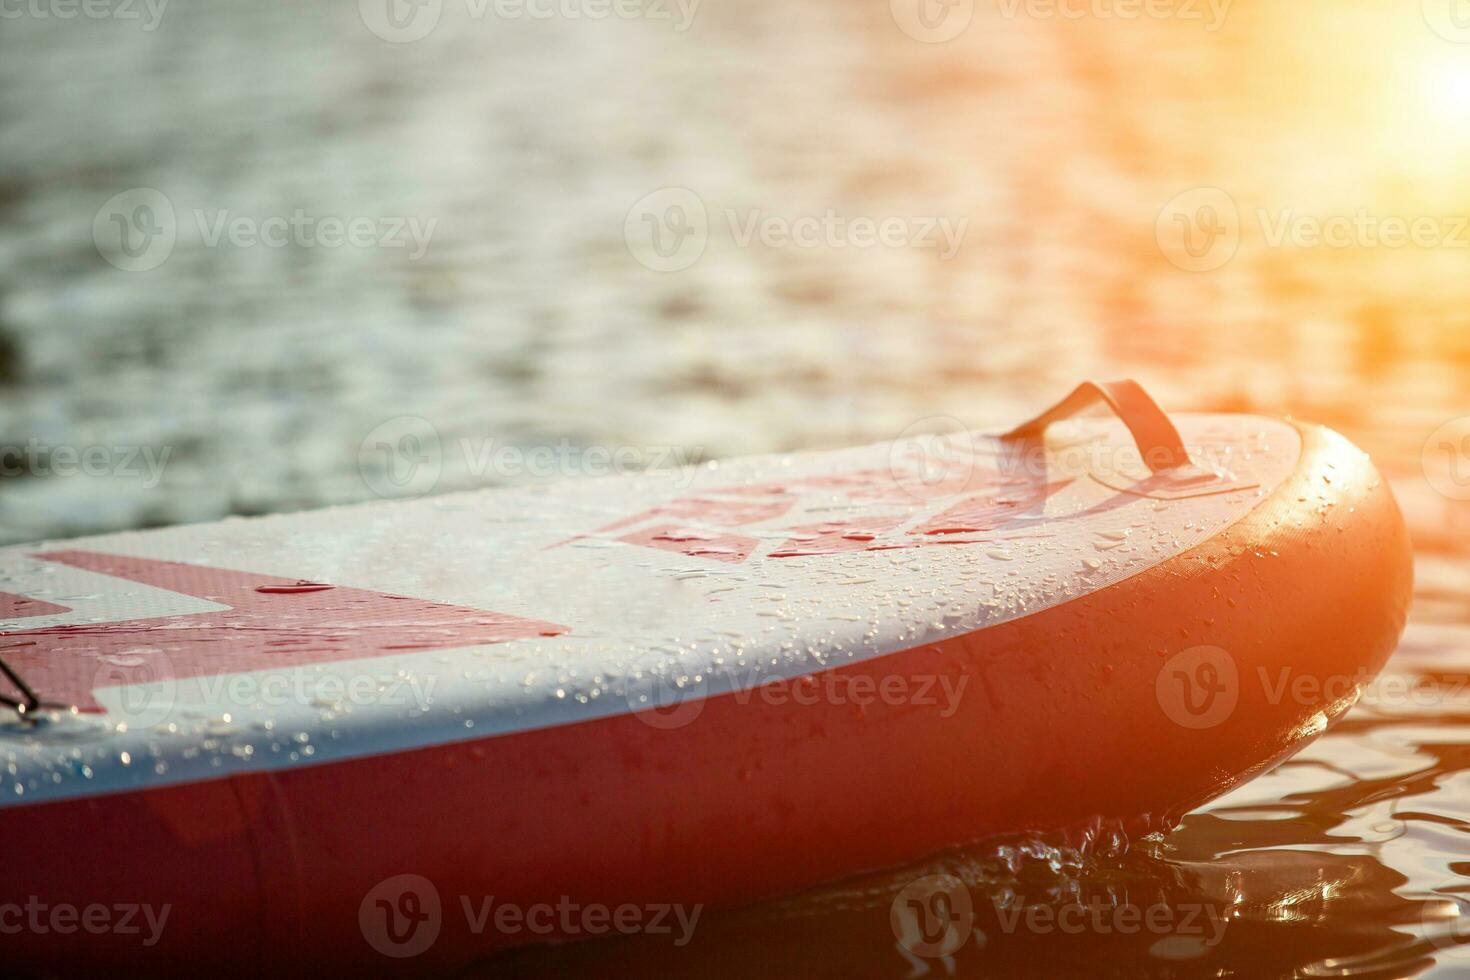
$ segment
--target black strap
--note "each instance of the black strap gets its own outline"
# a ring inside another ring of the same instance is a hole
[[[0,657],[0,671],[22,695],[22,699],[17,699],[0,693],[0,703],[13,709],[23,717],[36,711],[42,707],[42,702],[34,691],[16,671]]]
[[[1035,417],[1002,435],[1003,439],[1021,439],[1039,437],[1051,423],[1073,415],[1101,400],[1120,417],[1132,435],[1145,463],[1151,472],[1158,473],[1192,467],[1192,462],[1176,428],[1156,403],[1136,381],[1125,379],[1105,382],[1087,381],[1077,387],[1064,399]]]

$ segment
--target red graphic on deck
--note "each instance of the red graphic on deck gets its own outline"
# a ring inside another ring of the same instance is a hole
[[[788,537],[766,553],[766,558],[783,559],[850,552],[915,548],[929,545],[978,543],[1036,513],[1049,497],[1073,481],[1069,478],[1047,483],[980,465],[930,472],[927,482],[917,484],[918,476],[901,479],[889,470],[865,470],[839,476],[828,476],[716,490],[664,504],[607,525],[592,533],[598,536],[633,528],[615,538],[625,543],[732,563],[743,563],[759,550],[762,539],[740,529],[778,519],[799,508],[809,517],[820,511],[833,511],[833,517],[780,529]],[[878,513],[843,514],[857,509]]]
[[[357,589],[188,564],[80,551],[59,551],[34,557],[191,596],[229,607],[211,612],[49,627],[0,633],[0,655],[46,702],[73,705],[85,711],[102,710],[92,695],[94,686],[115,686],[170,677],[179,679],[398,654],[409,651],[481,645],[568,632],[564,626],[504,614]],[[12,595],[0,609],[12,608],[11,616],[41,615],[69,611],[64,607]]]
[[[69,607],[61,606],[47,602],[9,593],[0,592],[0,620],[50,615],[69,611]]]

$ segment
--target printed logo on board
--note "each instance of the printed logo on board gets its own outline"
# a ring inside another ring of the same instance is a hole
[[[343,586],[273,577],[206,566],[76,550],[38,554],[35,558],[193,597],[227,607],[218,611],[40,627],[0,632],[0,655],[47,703],[71,705],[88,712],[103,711],[93,692],[105,688],[124,687],[111,711],[135,726],[157,723],[173,708],[181,682],[194,678],[560,635],[568,628],[548,622]],[[70,612],[67,607],[0,594],[0,611],[9,606],[23,617]]]
[[[610,537],[624,543],[735,564],[752,558],[781,559],[983,542],[1041,520],[1046,501],[1074,481],[1071,477],[1049,480],[1023,468],[1003,469],[971,448],[960,452],[952,434],[937,451],[933,445],[916,450],[923,469],[914,471],[912,454],[896,453],[890,467],[715,489],[653,507],[551,547],[560,547],[586,537]]]

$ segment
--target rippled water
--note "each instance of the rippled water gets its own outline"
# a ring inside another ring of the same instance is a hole
[[[43,450],[0,484],[0,539],[12,541],[369,499],[377,483],[360,468],[364,438],[405,414],[428,420],[448,448],[470,438],[512,447],[571,446],[555,473],[443,451],[437,491],[578,474],[577,451],[593,446],[709,456],[841,445],[891,437],[925,416],[950,415],[982,429],[1010,422],[1087,376],[1136,375],[1169,406],[1290,413],[1336,426],[1371,451],[1390,476],[1420,548],[1416,614],[1390,671],[1413,685],[1386,688],[1303,754],[1188,818],[1174,834],[1054,872],[1032,861],[1017,880],[988,854],[959,854],[762,907],[708,914],[688,948],[643,938],[520,953],[487,964],[485,973],[689,974],[944,975],[1409,975],[1470,969],[1453,898],[1470,896],[1470,506],[1424,476],[1431,431],[1470,411],[1470,248],[1272,244],[1270,230],[1283,216],[1433,217],[1444,230],[1469,209],[1466,47],[1433,31],[1437,3],[1235,3],[1216,32],[1186,19],[1048,18],[996,0],[946,44],[920,43],[897,28],[890,4],[705,0],[687,31],[660,20],[475,19],[453,2],[428,38],[395,46],[371,35],[351,2],[234,5],[173,1],[154,30],[119,20],[13,18],[0,22],[0,447]],[[288,216],[294,213],[436,222],[428,249],[208,246],[195,218]],[[742,245],[738,228],[752,215],[786,221],[831,211],[844,217],[965,220],[961,248]],[[890,914],[905,886],[938,870],[955,875],[973,900],[981,933],[945,960],[903,957]],[[1180,934],[1005,929],[1003,909],[1073,901],[1104,907],[1229,910],[1218,943]],[[157,269],[126,273],[100,257],[92,224],[109,197],[139,186],[161,191],[178,217],[179,242]],[[663,273],[640,264],[624,233],[634,204],[671,186],[693,193],[711,217],[707,248],[689,268]],[[1192,271],[1160,238],[1172,202],[1203,187],[1222,191],[1241,219],[1239,251],[1216,268]],[[136,473],[58,474],[57,447],[168,450],[158,483]]]

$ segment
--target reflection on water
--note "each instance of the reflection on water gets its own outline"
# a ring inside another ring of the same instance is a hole
[[[121,472],[64,476],[44,453],[0,485],[0,540],[12,541],[370,498],[358,454],[369,431],[401,415],[427,418],[448,447],[465,438],[512,446],[684,447],[706,456],[840,445],[893,436],[919,419],[944,414],[992,430],[1053,399],[1083,376],[1136,375],[1169,406],[1292,413],[1336,426],[1374,453],[1393,481],[1421,551],[1415,623],[1390,668],[1418,685],[1363,706],[1302,755],[1190,817],[1175,834],[1055,875],[1030,865],[1019,884],[980,854],[962,854],[760,908],[708,914],[689,949],[627,939],[513,954],[486,966],[495,975],[804,972],[820,975],[1305,975],[1400,976],[1470,965],[1470,945],[1458,950],[1453,897],[1470,894],[1470,703],[1459,685],[1470,669],[1470,504],[1470,452],[1437,492],[1420,467],[1431,431],[1470,410],[1470,190],[1470,50],[1444,3],[1236,2],[1217,32],[1189,20],[1031,16],[1048,4],[978,2],[971,25],[945,44],[920,43],[896,28],[890,3],[704,0],[687,32],[653,20],[476,20],[455,2],[425,40],[392,46],[366,32],[353,3],[234,4],[173,0],[155,31],[111,21],[10,18],[0,31],[0,446],[168,448],[159,483]],[[210,245],[203,234],[223,213],[258,220],[295,213],[437,222],[424,256],[393,248]],[[965,221],[959,252],[827,242],[802,248],[740,233],[752,221],[827,214]],[[1219,943],[1180,936],[1004,928],[1009,909],[1068,901],[1081,905],[1228,909]],[[980,930],[944,962],[902,956],[890,918],[895,896],[935,870],[963,880]],[[168,260],[149,272],[124,272],[99,259],[92,224],[103,201],[134,186],[156,188],[170,200],[181,231]],[[623,235],[634,203],[669,186],[693,191],[711,216],[704,254],[678,272],[640,266]],[[541,479],[445,450],[438,490]],[[1394,245],[1387,226],[1423,220],[1423,237]]]

